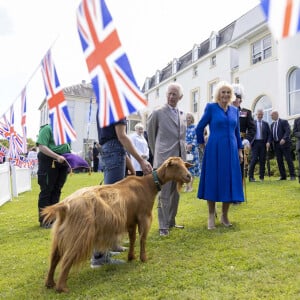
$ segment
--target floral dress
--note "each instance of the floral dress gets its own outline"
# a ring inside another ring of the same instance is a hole
[[[199,151],[196,134],[195,130],[195,126],[196,125],[192,124],[191,125],[187,127],[186,134],[186,143],[187,145],[192,144],[192,149],[190,152],[193,156],[193,160],[190,162],[194,164],[194,166],[190,168],[189,169],[189,170],[193,177],[199,177],[200,175],[200,166],[199,155]]]

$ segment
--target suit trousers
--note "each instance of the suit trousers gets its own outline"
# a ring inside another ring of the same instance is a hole
[[[265,172],[266,152],[266,143],[262,140],[255,140],[253,143],[251,150],[251,159],[249,169],[249,178],[254,178],[254,171],[256,163],[259,162],[259,177],[260,179],[264,179]]]
[[[281,146],[278,141],[274,143],[274,148],[278,166],[281,178],[286,179],[286,171],[285,169],[283,157],[285,158],[288,166],[290,175],[291,177],[295,177],[295,172],[294,165],[292,159],[291,150],[289,146],[284,146],[286,145]]]
[[[158,200],[158,213],[159,229],[168,229],[176,225],[175,218],[177,214],[177,213],[179,201],[179,194],[177,190],[177,183],[173,181],[170,181],[162,186],[162,189],[159,195]]]

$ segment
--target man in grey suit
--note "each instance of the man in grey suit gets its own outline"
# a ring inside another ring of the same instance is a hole
[[[167,159],[172,156],[179,156],[185,161],[186,157],[185,141],[186,135],[186,119],[184,114],[178,111],[177,106],[178,102],[182,99],[183,93],[181,85],[175,82],[173,82],[168,85],[166,95],[167,99],[167,103],[153,111],[148,118],[147,123],[148,143],[153,155],[153,168],[156,169]],[[179,194],[177,190],[175,182],[171,181],[162,186],[158,199],[158,212],[159,230],[160,236],[168,236],[170,228],[182,228],[184,226],[176,225],[175,218],[177,213],[179,200]],[[158,183],[158,190],[160,187]]]

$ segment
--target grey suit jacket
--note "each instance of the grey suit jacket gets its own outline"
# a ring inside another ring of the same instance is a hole
[[[179,111],[179,121],[176,122],[176,115],[171,110],[169,106],[166,104],[154,110],[149,116],[147,122],[148,143],[154,157],[153,166],[154,168],[158,168],[166,159],[172,156],[180,156],[184,160],[186,160],[185,138],[186,138],[186,119],[185,114]]]

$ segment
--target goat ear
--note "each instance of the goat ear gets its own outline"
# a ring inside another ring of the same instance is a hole
[[[171,158],[169,158],[167,163],[167,167],[170,166],[174,165],[173,164],[173,159]]]
[[[185,162],[185,166],[188,168],[192,167],[193,166],[195,165],[188,162]]]

